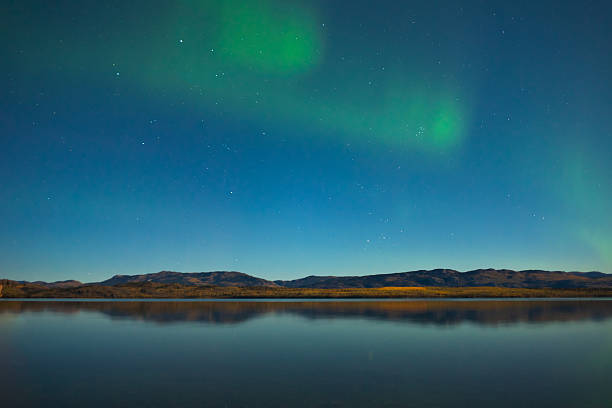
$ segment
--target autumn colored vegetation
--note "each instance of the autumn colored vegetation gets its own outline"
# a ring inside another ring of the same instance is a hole
[[[576,297],[612,297],[612,288],[543,289],[508,288],[498,287],[398,287],[325,289],[313,288],[255,287],[226,287],[205,285],[197,286],[146,282],[142,283],[132,283],[110,286],[92,284],[69,288],[51,288],[35,284],[4,280],[0,282],[0,297],[9,298],[108,298],[129,299],[152,298],[168,299],[177,298],[332,298],[543,298]]]

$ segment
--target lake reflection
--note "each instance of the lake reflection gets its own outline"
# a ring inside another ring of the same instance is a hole
[[[3,407],[59,406],[296,407],[453,407],[457,406],[484,407],[595,407],[612,406],[612,301],[607,300],[363,301],[102,301],[0,301],[0,381],[3,385]]]
[[[269,315],[288,314],[312,319],[349,318],[361,318],[441,325],[450,325],[466,322],[487,325],[493,325],[506,323],[587,320],[599,320],[612,317],[612,308],[609,300],[438,300],[412,300],[408,301],[386,300],[375,301],[365,300],[313,301],[265,301],[22,301],[4,302],[0,304],[0,313],[46,312],[65,313],[97,312],[112,318],[136,319],[164,323],[171,323],[188,321],[217,324],[234,324]]]

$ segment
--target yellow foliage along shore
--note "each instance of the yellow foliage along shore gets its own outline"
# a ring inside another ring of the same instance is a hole
[[[12,281],[3,281],[4,286],[1,295],[5,298],[162,298],[170,299],[175,298],[304,298],[549,298],[572,297],[612,297],[612,288],[538,289],[491,287],[398,287],[364,288],[322,289],[312,288],[254,287],[189,286],[176,284],[142,283],[133,283],[113,286],[87,285],[70,288],[50,288],[33,284],[23,284]]]

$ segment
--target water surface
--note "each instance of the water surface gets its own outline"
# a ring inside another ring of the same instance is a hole
[[[519,407],[612,407],[612,300],[485,300],[481,301],[415,300],[350,301],[0,301],[0,377],[3,406],[18,407],[49,406],[76,407],[170,406],[183,407]]]

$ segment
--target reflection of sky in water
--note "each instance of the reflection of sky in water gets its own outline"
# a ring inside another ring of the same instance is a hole
[[[564,314],[574,318],[524,321],[507,324],[481,324],[475,320],[452,324],[423,324],[409,320],[344,317],[339,313],[332,318],[306,318],[298,313],[273,312],[261,314],[237,324],[204,324],[200,321],[182,319],[170,325],[133,318],[109,318],[108,314],[93,311],[77,313],[29,312],[14,314],[15,322],[7,331],[13,351],[8,355],[2,348],[0,355],[11,367],[17,386],[30,391],[18,394],[32,403],[61,402],[66,406],[120,406],[139,404],[189,406],[349,406],[411,406],[453,406],[464,404],[472,406],[603,406],[612,397],[607,379],[612,371],[612,319],[593,318],[591,311],[598,308],[612,309],[612,302],[566,302]],[[536,303],[528,302],[528,312],[538,307]],[[144,310],[150,304],[133,302]],[[458,309],[468,302],[453,302]]]

